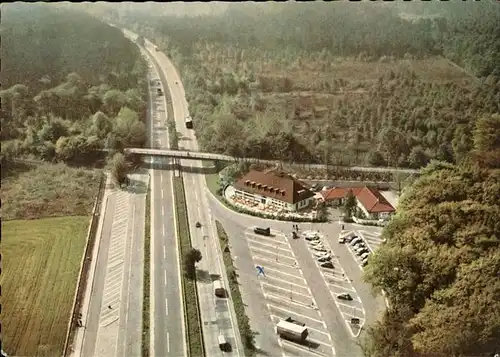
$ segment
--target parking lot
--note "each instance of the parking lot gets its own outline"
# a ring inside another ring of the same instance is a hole
[[[307,283],[303,276],[300,266],[294,255],[286,236],[278,231],[271,231],[271,236],[265,236],[254,233],[254,227],[250,227],[244,233],[259,279],[261,289],[266,301],[267,308],[271,319],[275,324],[288,317],[306,324],[309,334],[305,343],[301,344],[283,339],[276,336],[283,351],[283,356],[334,356],[335,352],[331,338]]]
[[[383,244],[383,241],[381,237],[379,232],[363,230],[358,230],[359,236],[366,242],[368,247],[370,248],[372,252],[378,249],[381,244]]]
[[[358,337],[366,320],[366,316],[362,302],[351,281],[345,272],[329,243],[319,232],[313,231],[304,231],[301,235],[306,239],[308,248],[313,256],[316,263],[338,309],[348,329],[353,337]],[[348,294],[352,300],[348,300],[339,298],[340,294]],[[329,267],[328,261],[332,264]],[[353,318],[359,321],[352,321]]]

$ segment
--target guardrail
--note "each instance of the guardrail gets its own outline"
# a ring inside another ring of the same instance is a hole
[[[103,196],[105,190],[106,176],[102,173],[100,180],[98,191],[92,212],[92,216],[88,232],[85,253],[82,258],[80,273],[78,278],[71,316],[68,323],[68,328],[63,351],[63,356],[68,356],[70,352],[75,330],[78,326],[78,323],[81,306],[82,296],[86,289],[88,272],[92,258],[94,244],[96,237],[96,232],[101,214],[100,209]]]

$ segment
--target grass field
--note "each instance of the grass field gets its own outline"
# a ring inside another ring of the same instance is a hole
[[[188,279],[182,273],[182,286],[184,298],[185,310],[185,319],[187,335],[188,356],[195,357],[203,357],[205,354],[200,314],[198,306],[198,298],[196,281]],[[188,216],[183,182],[182,177],[176,178],[174,176],[173,180],[176,208],[176,214],[178,234],[180,241],[180,253],[182,257],[191,247],[191,241],[188,220]]]
[[[68,323],[72,307],[81,260],[85,247],[86,237],[89,221],[88,217],[75,216],[32,220],[15,220],[2,223],[2,272],[0,280],[2,288],[1,302],[2,310],[2,338],[3,348],[9,355],[28,356],[62,356]]]
[[[99,184],[99,172],[81,169],[70,168],[63,164],[44,164],[30,166],[20,165],[15,169],[10,171],[6,177],[2,177],[2,220],[21,219],[32,219],[45,217],[66,216],[82,216],[91,214]]]

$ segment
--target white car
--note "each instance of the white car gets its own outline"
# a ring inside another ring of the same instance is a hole
[[[356,242],[358,243],[352,245],[354,248],[366,246],[365,242],[361,241],[360,242]]]
[[[318,252],[322,252],[323,253],[327,252],[327,249],[325,247],[321,246],[322,247],[316,246],[314,247],[312,247],[312,249]]]
[[[315,240],[307,242],[312,246],[322,245],[323,244],[321,240]]]
[[[314,252],[313,255],[317,257],[326,256],[324,255],[329,255],[329,253],[325,252]]]
[[[369,253],[369,252],[368,248],[362,248],[358,250],[357,249],[356,253],[359,257],[360,256],[365,253]]]
[[[359,243],[360,242],[362,242],[362,239],[358,237],[354,239],[350,242],[351,246],[353,246]]]

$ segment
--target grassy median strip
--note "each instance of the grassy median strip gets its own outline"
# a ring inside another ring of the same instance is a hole
[[[142,341],[141,345],[142,353],[142,357],[149,357],[150,347],[150,252],[151,238],[150,234],[151,230],[150,228],[151,216],[151,190],[149,182],[146,198],[145,236],[144,245],[144,270],[143,293],[143,308],[142,331]]]
[[[184,311],[187,335],[188,356],[194,357],[205,356],[201,319],[198,303],[198,297],[196,281],[189,279],[182,273],[182,287],[184,299],[184,303],[185,311]],[[173,180],[175,199],[177,227],[180,246],[180,253],[183,260],[186,253],[191,247],[191,241],[188,220],[188,216],[183,182],[181,177],[174,177]],[[182,270],[183,264],[180,265]]]
[[[228,237],[222,225],[219,221],[216,221],[217,232],[222,251],[224,264],[226,268],[231,292],[231,295],[236,315],[238,325],[241,337],[244,347],[245,356],[249,357],[251,356],[255,356],[257,350],[254,343],[254,334],[251,329],[248,317],[245,312],[244,304],[241,295],[237,278],[237,274],[233,262],[229,248],[228,241]]]

